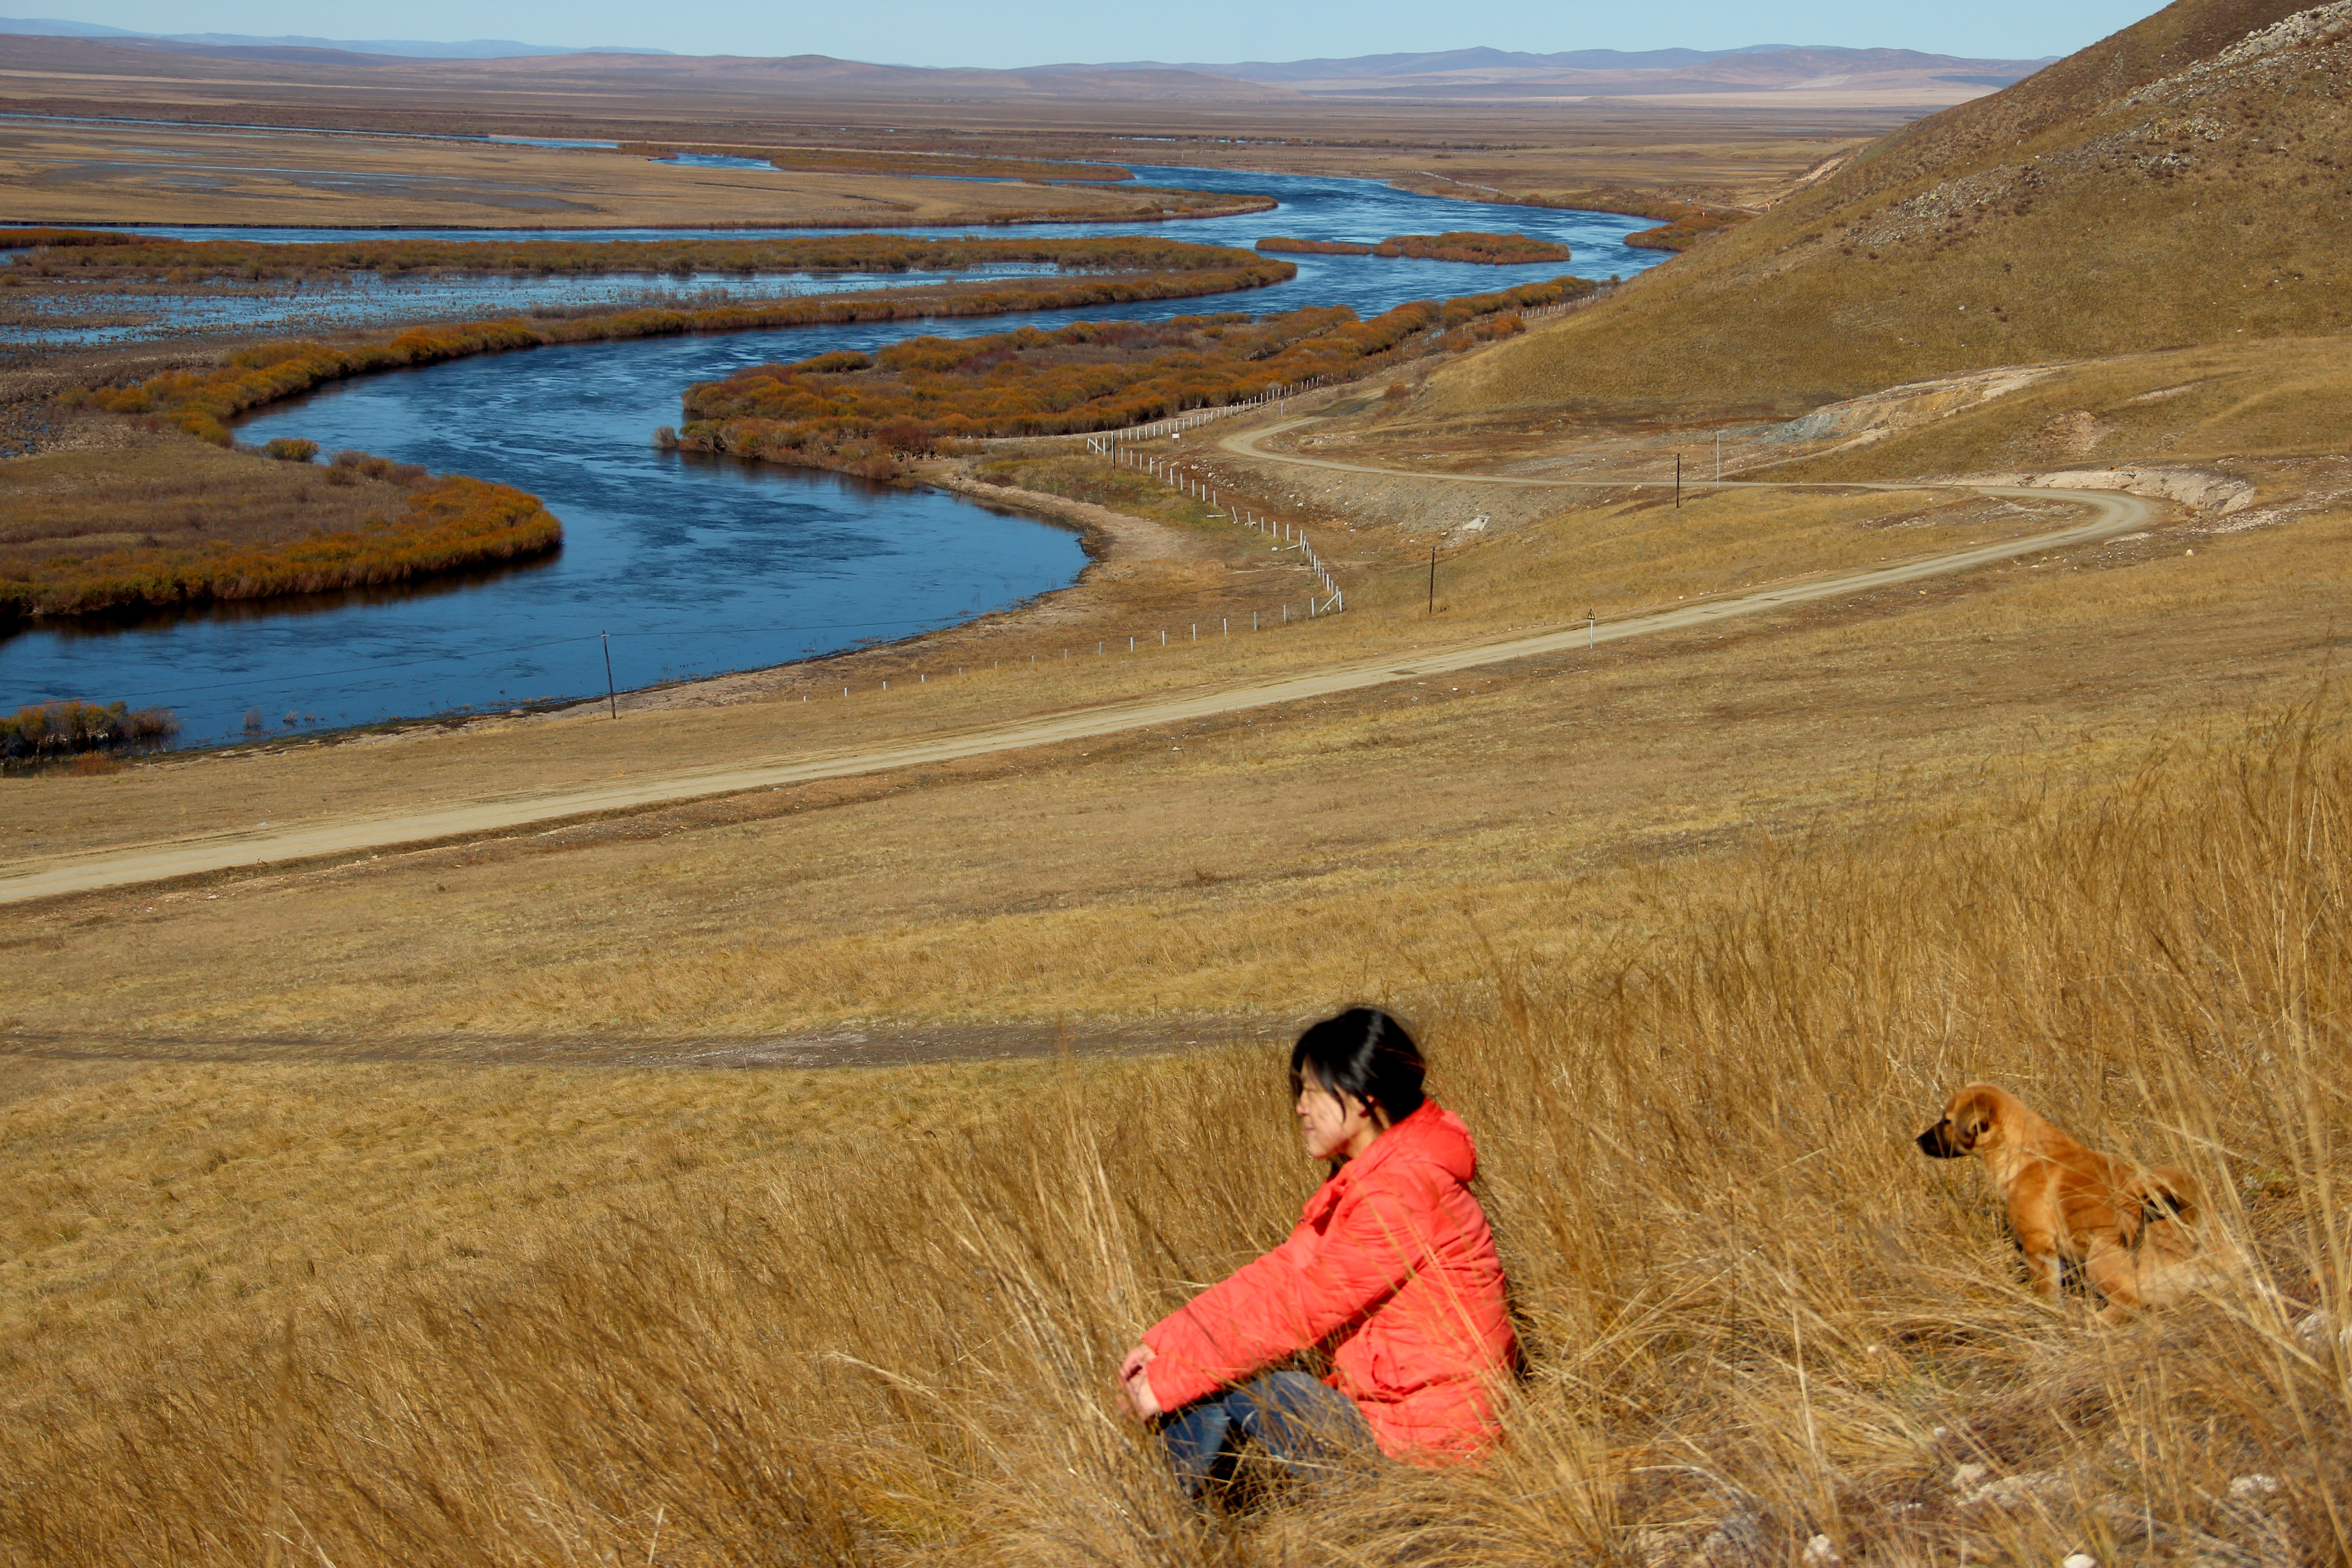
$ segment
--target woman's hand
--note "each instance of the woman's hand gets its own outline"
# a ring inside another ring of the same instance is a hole
[[[1163,1414],[1145,1371],[1157,1353],[1149,1344],[1137,1344],[1122,1359],[1119,1370],[1122,1401],[1135,1419],[1145,1422]]]

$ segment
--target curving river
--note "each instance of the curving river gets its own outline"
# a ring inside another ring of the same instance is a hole
[[[400,591],[337,594],[48,626],[0,639],[0,707],[72,697],[173,707],[184,721],[183,745],[248,734],[255,721],[272,731],[472,710],[602,692],[607,647],[621,688],[783,662],[941,626],[1069,584],[1085,563],[1075,534],[934,490],[896,489],[821,473],[654,450],[652,428],[677,422],[684,386],[761,363],[928,332],[963,336],[1078,319],[1153,319],[1227,309],[1266,314],[1307,304],[1347,303],[1367,317],[1407,300],[1485,291],[1559,275],[1624,276],[1664,258],[1619,243],[1650,220],[1602,214],[1465,205],[1393,190],[1374,182],[1131,165],[1144,184],[1273,194],[1279,211],[1170,226],[1171,235],[1244,246],[1269,233],[1349,240],[1465,227],[1515,230],[1569,242],[1573,263],[1507,268],[1370,258],[1300,257],[1295,281],[1246,294],[973,320],[836,326],[538,349],[363,378],[263,410],[240,425],[242,440],[295,436],[512,484],[538,494],[565,524],[565,546],[550,560]],[[505,311],[565,298],[562,280],[470,279],[457,309]],[[1131,226],[1050,224],[1013,231],[1053,236],[1118,232]],[[236,230],[238,237],[289,241],[338,237],[332,230]],[[352,319],[370,319],[366,290],[352,290]]]

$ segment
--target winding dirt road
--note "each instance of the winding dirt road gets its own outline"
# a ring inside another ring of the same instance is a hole
[[[2020,555],[2080,544],[2147,525],[2153,514],[2146,500],[2115,492],[1976,486],[1779,484],[1725,480],[1689,488],[1884,489],[1957,489],[2003,498],[2070,501],[2089,509],[2087,520],[2060,530],[1919,559],[1689,603],[1615,620],[1339,664],[1310,671],[1203,689],[1180,696],[1132,700],[853,752],[825,752],[564,789],[496,796],[453,806],[350,818],[294,828],[205,836],[88,854],[0,863],[0,905],[212,872],[424,844],[694,799],[961,759],[1357,690],[1402,679],[1438,675],[1718,622],[1965,571]],[[1402,471],[1260,450],[1259,443],[1300,420],[1221,442],[1229,451],[1258,460],[1391,477],[1420,477]],[[1570,480],[1447,473],[1429,479],[1525,488],[1597,489],[1655,488],[1667,481]]]

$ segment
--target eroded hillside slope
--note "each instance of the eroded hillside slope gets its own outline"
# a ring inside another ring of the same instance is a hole
[[[2162,12],[2015,87],[1925,121],[1860,154],[1853,164],[1757,221],[1627,286],[1609,301],[1442,376],[1433,411],[1469,416],[1533,404],[1601,414],[1789,414],[1897,383],[1989,367],[2265,338],[2323,336],[2352,328],[2352,249],[2343,243],[2352,184],[2352,0],[2291,14],[2278,0],[2180,0]]]

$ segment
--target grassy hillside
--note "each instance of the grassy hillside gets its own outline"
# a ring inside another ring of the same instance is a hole
[[[2343,1313],[2351,739],[2339,706],[2281,711],[2338,648],[2352,509],[2267,528],[2201,522],[1747,625],[1157,730],[523,835],[0,911],[0,938],[25,974],[0,1007],[0,1350],[12,1439],[0,1461],[0,1557],[36,1563],[834,1563],[1244,1568],[1331,1563],[1769,1568],[1823,1536],[1850,1565],[2336,1562],[2350,1431],[2337,1356],[2255,1289],[2095,1334],[2025,1296],[1980,1172],[1928,1164],[1907,1142],[1957,1081],[1993,1076],[2111,1149],[2193,1164],[2276,1289]],[[1357,994],[1395,1001],[1425,1026],[1444,1097],[1475,1126],[1531,1356],[1495,1465],[1449,1475],[1388,1474],[1207,1521],[1185,1511],[1108,1402],[1116,1352],[1168,1305],[1278,1236],[1314,1176],[1284,1136],[1280,1021]],[[1080,700],[1087,622],[1066,618],[869,656],[857,696],[535,721],[365,746],[287,748],[25,781],[8,797],[16,855],[263,819],[904,736]],[[1697,576],[1894,553],[2033,519],[1918,514],[1922,499],[1727,494],[1497,515],[1490,542],[1451,560],[1434,618],[1391,576],[1303,631],[1175,647],[1120,679],[1200,683],[1558,612],[1560,596],[1615,581],[1652,602],[1718,585]],[[1068,1044],[1066,1060],[803,1072],[896,1036]],[[2095,406],[2198,378],[2226,391],[2235,361],[2076,388]],[[1161,1021],[1233,1017],[1234,1044],[1120,1061],[1116,1040],[1220,1037]],[[1239,594],[1265,551],[1180,561]],[[2243,399],[2145,403],[2214,429]],[[1461,516],[1433,479],[1418,516]]]
[[[1576,939],[1549,959],[1500,951],[1414,1000],[1438,1053],[1436,1090],[1473,1124],[1533,1365],[1507,1405],[1508,1445],[1483,1469],[1351,1478],[1229,1521],[1192,1515],[1107,1405],[1108,1366],[1142,1324],[1274,1238],[1314,1178],[1286,1136],[1278,1046],[870,1085],[897,1115],[831,1101],[814,1077],[652,1083],[543,1069],[464,1085],[163,1065],[0,1115],[21,1172],[8,1229],[53,1300],[20,1313],[0,1531],[14,1562],[1055,1565],[1246,1568],[1309,1563],[1735,1565],[1792,1563],[1819,1534],[1849,1563],[2340,1562],[2345,1388],[2325,1340],[2299,1340],[2273,1299],[2251,1290],[2096,1335],[2025,1296],[1980,1173],[1928,1164],[1906,1141],[1964,1078],[1994,1075],[2112,1148],[2194,1163],[2232,1230],[2306,1297],[2342,1237],[2347,863],[2352,748],[2333,716],[2304,714],[2213,745],[2154,749],[2109,784],[2025,779],[1841,842],[1758,846],[1566,889],[1547,916]],[[217,1249],[233,1251],[243,1321],[191,1342],[188,1301]],[[1450,939],[1469,955],[1486,934],[1465,909]]]
[[[2341,339],[2269,340],[2254,345],[2234,338],[2231,342],[2069,364],[2025,387],[1890,436],[1772,468],[1764,477],[1885,480],[1943,472],[1975,474],[2108,469],[2119,465],[2217,468],[2258,480],[2273,473],[2281,491],[2340,489],[2345,433],[2352,428],[2352,358]],[[2307,484],[2294,484],[2277,460],[2309,458]]]
[[[1622,289],[1612,300],[1442,377],[1433,412],[1474,414],[1535,403],[1589,413],[1791,413],[1889,384],[1989,366],[2168,349],[2224,340],[2331,334],[2352,327],[2352,251],[2342,244],[2352,144],[2345,84],[2352,69],[2352,5],[2338,3],[2291,16],[2284,0],[2185,0],[2011,89],[1932,117],[1863,152],[1848,168],[1750,224]]]

